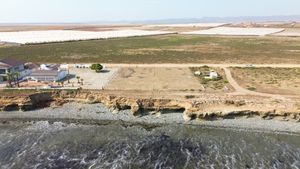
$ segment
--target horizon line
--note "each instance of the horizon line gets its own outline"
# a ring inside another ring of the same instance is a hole
[[[88,21],[76,21],[54,22],[4,22],[0,22],[0,25],[12,24],[13,25],[21,24],[32,25],[44,25],[48,24],[52,25],[67,24],[100,24],[98,25],[105,24],[148,24],[171,23],[169,24],[176,23],[209,23],[224,22],[231,23],[252,22],[258,22],[256,23],[263,22],[300,22],[300,15],[270,15],[268,16],[224,16],[226,17],[211,16],[195,18],[174,18],[156,19],[134,20],[116,20]]]

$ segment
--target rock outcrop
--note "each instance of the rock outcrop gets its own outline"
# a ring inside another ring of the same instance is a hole
[[[187,121],[195,119],[211,120],[221,118],[246,117],[259,116],[265,119],[280,117],[280,118],[290,120],[300,121],[300,112],[299,101],[295,100],[287,102],[269,99],[267,98],[251,98],[227,96],[218,96],[210,97],[206,96],[200,97],[196,97],[191,99],[185,98],[153,98],[145,97],[145,98],[134,96],[120,96],[99,91],[75,91],[71,90],[67,91],[43,92],[24,95],[20,95],[0,96],[0,110],[5,111],[11,111],[20,110],[25,111],[32,110],[37,108],[61,106],[66,103],[71,102],[76,102],[88,104],[102,103],[109,107],[113,111],[117,111],[126,109],[130,109],[135,116],[141,116],[145,110],[157,112],[162,112],[167,110],[178,111],[183,111],[183,118]]]

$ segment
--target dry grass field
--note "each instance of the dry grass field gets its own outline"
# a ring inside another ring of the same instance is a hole
[[[105,88],[111,90],[138,90],[159,91],[157,90],[163,91],[168,90],[173,91],[171,90],[180,91],[202,91],[203,87],[198,80],[192,73],[188,68],[122,68],[116,76],[111,81]]]
[[[207,64],[211,63],[216,64],[220,63],[255,64],[290,63],[300,63],[300,38],[274,37],[220,37],[191,35],[167,35],[161,36],[142,37],[84,41],[45,44],[27,45],[0,48],[0,58],[11,57],[22,60],[41,63],[88,63],[96,62],[105,63],[185,63],[203,63]]]
[[[300,95],[300,68],[231,68],[233,76],[241,86],[250,90],[266,93],[276,94],[295,95]]]

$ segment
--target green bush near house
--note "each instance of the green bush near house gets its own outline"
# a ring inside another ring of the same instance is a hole
[[[100,64],[92,64],[91,69],[96,71],[97,73],[101,72],[101,71],[103,68],[104,67]]]

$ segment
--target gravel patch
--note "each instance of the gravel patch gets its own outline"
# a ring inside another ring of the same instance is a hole
[[[75,86],[76,87],[81,87],[85,89],[103,89],[117,73],[120,70],[117,68],[113,68],[107,69],[100,73],[96,73],[96,72],[89,69],[71,68],[69,73],[74,75],[74,78],[70,80]],[[80,77],[80,79],[83,79],[83,85],[79,84],[78,83],[78,79],[76,79],[76,77]]]

